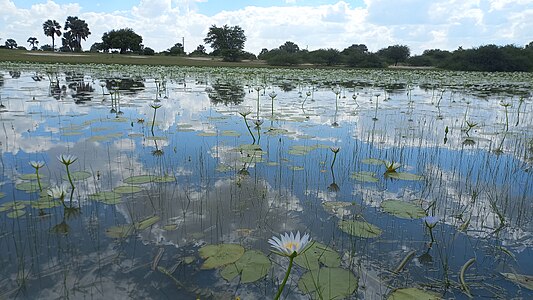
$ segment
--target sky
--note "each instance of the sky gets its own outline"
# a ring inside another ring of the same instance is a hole
[[[12,37],[18,44],[29,48],[27,41],[28,37],[36,37],[40,45],[51,44],[51,38],[44,35],[41,25],[48,19],[57,20],[63,27],[67,16],[77,16],[87,22],[92,34],[81,45],[88,50],[93,43],[101,41],[102,34],[114,29],[130,28],[143,37],[143,44],[158,52],[166,50],[184,39],[186,52],[192,52],[198,45],[202,44],[210,26],[237,25],[243,29],[246,36],[245,50],[257,54],[264,48],[271,49],[276,48],[288,41],[294,42],[302,49],[314,50],[322,48],[335,48],[341,50],[353,44],[364,44],[373,52],[391,45],[401,44],[409,46],[412,54],[420,54],[427,49],[455,50],[459,47],[470,48],[488,44],[506,45],[513,44],[522,47],[533,40],[533,0],[351,0],[337,1],[315,0],[310,1],[296,0],[129,0],[93,0],[0,0],[0,44]],[[62,43],[56,39],[56,45]]]

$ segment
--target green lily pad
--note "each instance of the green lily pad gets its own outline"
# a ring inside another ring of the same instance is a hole
[[[533,276],[529,275],[518,274],[510,273],[501,273],[505,278],[530,290],[533,290]]]
[[[381,206],[384,211],[400,218],[409,219],[417,219],[425,217],[427,212],[419,206],[412,203],[399,200],[388,199],[382,202]]]
[[[0,193],[0,198],[1,198],[5,197],[5,193],[1,192]]]
[[[144,139],[154,141],[166,141],[167,139],[166,137],[162,136],[148,136]]]
[[[186,264],[187,264],[187,265],[192,263],[197,259],[193,256],[185,256],[187,257],[183,257],[182,261]]]
[[[342,220],[338,223],[341,230],[351,235],[366,238],[371,238],[378,237],[383,232],[380,228],[367,222],[361,221]]]
[[[321,263],[328,267],[340,267],[340,256],[337,251],[326,246],[326,245],[316,242],[312,243],[306,251],[299,255],[294,259],[294,262],[304,268],[311,270],[318,270]]]
[[[24,216],[26,214],[26,210],[16,209],[12,211],[8,213],[7,212],[7,217],[10,218],[18,218]]]
[[[44,209],[49,208],[58,207],[62,205],[60,201],[57,201],[50,198],[51,199],[40,199],[37,201],[32,202],[31,205],[33,208],[40,209]]]
[[[16,189],[28,192],[34,192],[39,191],[39,186],[37,181],[32,181],[28,182],[24,182],[16,184],[15,187]],[[44,189],[49,186],[48,185],[46,182],[41,182],[41,186],[43,190]]]
[[[89,195],[89,199],[111,205],[121,203],[121,195],[118,193],[111,191],[104,191]]]
[[[241,134],[239,132],[232,130],[226,130],[222,131],[221,135],[224,136],[239,137]]]
[[[124,238],[133,234],[134,230],[134,226],[130,224],[126,224],[126,225],[113,226],[107,229],[106,230],[106,235],[111,238]]]
[[[206,260],[201,267],[201,269],[212,269],[226,265],[234,262],[238,260],[244,253],[244,249],[242,246],[235,244],[219,244],[217,245],[207,245],[199,249],[199,255]]]
[[[29,173],[27,174],[23,174],[19,176],[20,179],[25,180],[37,180],[37,174],[33,173]],[[41,179],[47,177],[39,173],[39,178]]]
[[[210,137],[217,136],[217,133],[215,132],[209,132],[203,131],[205,132],[201,132],[197,134],[198,136],[205,137]]]
[[[132,176],[125,179],[123,181],[128,184],[143,184],[152,182],[154,180],[154,176],[152,175],[139,175],[135,176]]]
[[[254,282],[266,276],[271,267],[271,263],[269,259],[261,252],[256,250],[249,250],[244,253],[235,263],[227,265],[221,272],[221,276],[228,281],[230,281],[240,274],[241,278],[240,283],[249,283]]]
[[[93,175],[89,172],[85,171],[78,171],[74,172],[71,172],[71,179],[74,181],[78,181],[87,179],[91,177]],[[64,173],[63,178],[64,180],[68,180],[68,175]]]
[[[312,299],[341,299],[351,295],[355,292],[358,286],[358,279],[348,270],[340,268],[321,268],[316,270],[312,270],[304,274],[300,279],[298,283],[298,287],[304,294],[311,294]]]
[[[361,161],[363,164],[376,165],[382,165],[386,162],[384,160],[373,158],[366,158],[368,159],[364,159]]]
[[[400,180],[413,181],[419,181],[424,179],[424,177],[423,176],[410,173],[396,172],[389,172],[385,173],[385,175],[386,177]]]
[[[139,230],[143,230],[153,225],[159,221],[160,219],[160,217],[156,215],[154,215],[139,222],[135,223],[135,228]]]
[[[169,175],[165,175],[163,176],[157,176],[153,177],[153,181],[157,183],[164,183],[175,182],[176,180],[177,179],[173,176]]]
[[[351,174],[350,178],[354,179],[358,181],[371,183],[375,183],[379,182],[379,179],[375,177],[375,173],[366,171],[362,171],[360,172],[355,172]]]
[[[0,213],[1,211],[14,210],[21,210],[25,208],[27,203],[29,202],[25,201],[15,200],[17,201],[8,202],[4,203],[1,205],[0,206]]]
[[[403,288],[401,289],[396,289],[388,296],[387,300],[436,300],[441,299],[438,294],[426,291],[416,288]]]
[[[113,191],[113,192],[121,194],[135,193],[139,192],[143,190],[141,187],[133,185],[128,185],[130,186],[119,186],[114,188]]]

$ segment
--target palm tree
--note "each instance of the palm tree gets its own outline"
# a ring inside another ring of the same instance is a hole
[[[64,28],[66,30],[70,30],[70,33],[75,40],[74,51],[81,51],[81,39],[85,40],[91,33],[89,30],[88,24],[83,20],[77,17],[69,16],[66,21]]]
[[[44,33],[46,36],[50,36],[52,39],[52,50],[55,51],[55,35],[60,36],[61,36],[61,30],[60,32],[61,27],[57,21],[50,19],[43,23],[43,29]]]
[[[36,37],[29,37],[27,41],[30,44],[31,50],[36,50],[39,43]]]

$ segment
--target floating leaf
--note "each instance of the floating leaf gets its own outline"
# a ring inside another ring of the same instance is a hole
[[[404,288],[400,289],[396,289],[388,296],[387,300],[436,300],[441,299],[439,295],[434,293],[425,291],[417,288]]]
[[[126,225],[113,226],[107,229],[106,230],[106,234],[108,237],[115,238],[124,238],[134,233],[134,226],[130,224],[128,224]]]
[[[133,185],[129,185],[131,186],[119,186],[113,189],[113,192],[121,194],[135,193],[139,192],[143,190],[141,187]]]
[[[19,190],[25,191],[28,192],[34,192],[39,191],[39,186],[37,181],[32,181],[30,182],[24,182],[16,184],[15,188]],[[41,185],[41,186],[43,189],[49,186],[48,185],[46,182],[42,182]]]
[[[8,213],[7,212],[7,217],[12,218],[18,218],[24,216],[26,214],[26,210],[16,209],[12,211]]]
[[[178,228],[178,224],[167,224],[162,227],[162,228],[167,231],[173,231],[177,229]]]
[[[340,255],[335,250],[330,248],[323,244],[316,242],[312,242],[311,246],[302,254],[297,256],[294,260],[295,263],[307,269],[316,270],[320,267],[319,262],[329,267],[336,267],[340,266]]]
[[[352,295],[358,287],[358,279],[348,270],[340,268],[321,268],[316,270],[312,270],[304,274],[300,279],[298,283],[298,287],[304,294],[311,294],[312,298],[317,299],[340,299]]]
[[[510,273],[501,273],[505,278],[526,288],[530,290],[533,290],[533,276],[529,275],[518,274]]]
[[[32,201],[31,205],[33,208],[40,209],[50,208],[57,207],[62,205],[60,201],[57,201],[50,198],[50,199],[43,198],[33,202]]]
[[[74,172],[70,172],[72,180],[76,181],[83,180],[90,178],[93,175],[89,172],[85,171],[78,171]],[[68,180],[68,175],[64,173],[63,178],[64,180]]]
[[[367,222],[361,221],[340,220],[339,225],[341,230],[351,235],[366,238],[373,238],[381,235],[382,231],[380,228]]]
[[[225,130],[224,131],[223,130],[221,134],[222,136],[226,136],[239,137],[241,134],[239,132],[232,130]]]
[[[240,274],[241,276],[240,283],[247,283],[254,282],[266,276],[271,266],[271,262],[262,252],[255,250],[249,250],[244,253],[235,263],[227,265],[221,272],[221,276],[228,281],[230,281],[234,278]]]
[[[358,181],[364,182],[375,183],[379,182],[379,179],[375,177],[375,173],[366,171],[362,171],[360,172],[356,172],[352,173],[350,177]]]
[[[372,158],[366,158],[368,159],[364,159],[361,161],[363,164],[376,165],[382,165],[386,162],[384,160]]]
[[[384,174],[387,178],[391,178],[400,180],[413,181],[419,181],[424,179],[424,177],[423,176],[409,173],[397,172],[388,172]]]
[[[111,205],[120,203],[121,201],[121,195],[118,193],[111,191],[102,191],[104,192],[100,192],[93,194],[89,195],[89,199]]]
[[[382,202],[381,206],[384,211],[400,218],[411,219],[417,219],[425,217],[427,212],[419,206],[409,202],[398,200],[389,199]]]
[[[210,137],[217,136],[217,133],[215,132],[201,132],[197,134],[198,136],[205,137]]]
[[[21,174],[19,178],[23,180],[36,180],[37,178],[37,174],[33,173],[30,173],[26,174]],[[41,174],[39,174],[39,178],[41,179],[45,177],[47,177]]]
[[[157,176],[153,177],[153,181],[157,183],[164,183],[175,182],[176,180],[177,179],[173,176],[167,175],[163,175],[165,176]]]
[[[196,259],[194,256],[187,256],[182,259],[182,260],[185,264],[189,264],[193,263]]]
[[[159,221],[160,219],[160,217],[156,215],[154,215],[139,222],[135,223],[135,228],[139,230],[143,230],[153,225]]]
[[[142,184],[149,183],[153,181],[154,177],[153,175],[139,175],[135,176],[132,176],[125,179],[123,181],[128,184]]]
[[[244,249],[242,246],[235,244],[220,244],[216,245],[207,245],[199,249],[199,254],[202,258],[207,259],[200,268],[202,269],[211,269],[223,266],[234,262],[238,260],[244,253]]]
[[[0,198],[1,198],[5,197],[5,193],[1,192],[0,193]]]

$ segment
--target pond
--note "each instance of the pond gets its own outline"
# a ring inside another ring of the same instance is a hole
[[[476,73],[433,71],[214,68],[83,65],[46,65],[1,63],[0,68],[1,175],[0,197],[0,298],[33,299],[197,299],[255,299],[275,298],[292,260],[276,253],[267,240],[285,233],[309,234],[311,241],[304,252],[297,255],[280,298],[285,299],[348,299],[533,298],[533,134],[532,73]]]

